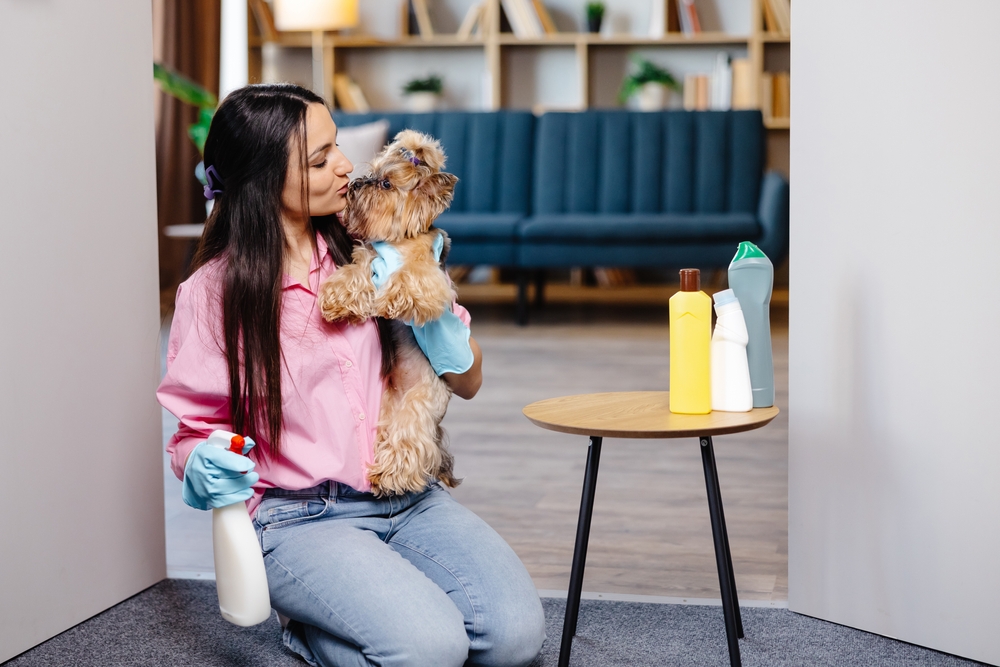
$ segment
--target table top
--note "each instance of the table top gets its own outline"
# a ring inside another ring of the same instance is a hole
[[[197,224],[184,224],[168,225],[164,227],[164,235],[171,238],[187,238],[196,239],[201,237],[204,229],[204,222]]]
[[[780,411],[776,407],[756,408],[749,412],[726,412],[716,411],[702,415],[675,414],[669,411],[669,392],[617,392],[578,395],[553,398],[533,403],[522,409],[525,416],[541,428],[565,433],[604,437],[657,439],[722,435],[752,430],[764,426],[776,417]]]

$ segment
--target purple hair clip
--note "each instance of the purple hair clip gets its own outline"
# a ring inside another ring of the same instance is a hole
[[[207,183],[204,187],[204,195],[207,200],[211,200],[223,192],[223,181],[214,167],[214,164],[205,170],[205,174]],[[213,176],[215,182],[213,182]]]
[[[413,151],[405,148],[400,148],[405,157],[413,164],[417,166],[424,164],[424,161],[417,157]]]

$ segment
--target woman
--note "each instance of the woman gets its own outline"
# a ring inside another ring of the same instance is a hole
[[[370,494],[364,468],[370,463],[381,397],[392,361],[389,327],[371,320],[359,326],[324,322],[317,306],[318,285],[338,266],[349,261],[352,243],[336,215],[345,208],[350,163],[336,147],[336,126],[319,96],[292,85],[258,85],[233,91],[218,108],[205,146],[206,194],[217,201],[196,259],[197,271],[179,288],[169,344],[167,373],[157,393],[161,404],[181,420],[168,447],[174,472],[184,481],[184,501],[200,510],[246,500],[261,542],[273,607],[283,616],[285,644],[312,665],[528,665],[544,641],[544,619],[536,591],[520,560],[498,535],[435,482],[419,492],[379,499]],[[468,330],[469,314],[457,304],[438,321],[427,324],[448,343],[432,362],[458,396],[472,399],[481,384],[481,352]],[[250,435],[259,445],[246,457],[202,445],[215,428]]]

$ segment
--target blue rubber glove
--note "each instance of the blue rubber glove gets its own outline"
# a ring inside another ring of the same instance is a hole
[[[474,356],[469,343],[470,330],[452,310],[448,308],[439,319],[418,327],[408,322],[419,346],[430,362],[436,374],[441,375],[448,372],[461,374],[469,370],[474,363]],[[373,242],[372,246],[378,257],[371,261],[373,283],[377,290],[381,288],[392,273],[399,269],[402,263],[401,255],[395,247],[386,242]],[[438,234],[433,245],[435,260],[439,261],[444,244],[444,236]]]
[[[422,326],[410,325],[419,346],[431,364],[434,371],[439,376],[445,373],[463,374],[473,366],[474,356],[469,341],[471,331],[459,317],[449,307],[439,319],[429,322]]]
[[[259,473],[253,472],[255,463],[245,455],[256,444],[248,436],[245,440],[242,455],[224,449],[233,434],[223,431],[214,431],[208,440],[197,445],[188,457],[185,467],[183,482],[182,497],[185,503],[196,509],[204,510],[221,507],[248,500],[253,494],[252,486],[259,480]]]

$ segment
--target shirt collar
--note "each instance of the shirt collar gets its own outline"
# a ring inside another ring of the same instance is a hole
[[[330,256],[328,246],[322,234],[316,233],[317,253],[311,258],[309,274],[310,292],[318,293],[319,284],[332,272],[333,262]],[[303,285],[287,274],[282,274],[282,291],[298,287],[304,289]],[[320,260],[317,264],[317,255]]]

